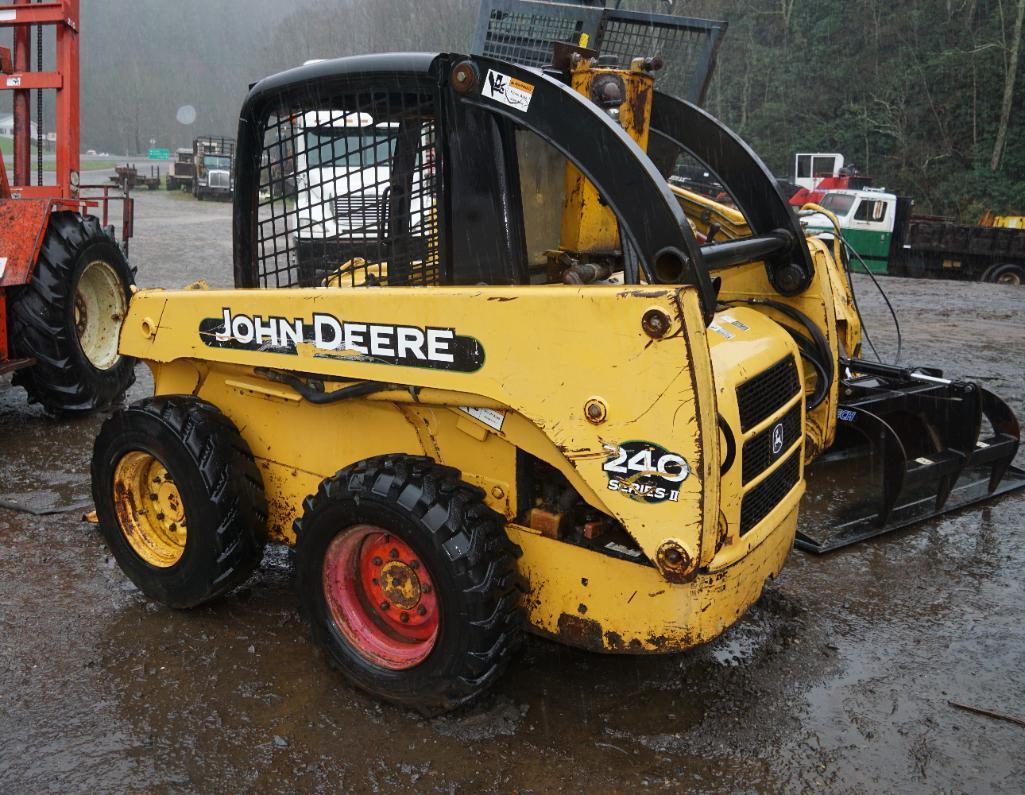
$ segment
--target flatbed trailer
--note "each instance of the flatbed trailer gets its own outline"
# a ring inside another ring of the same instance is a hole
[[[890,275],[982,281],[1013,285],[1025,285],[1025,229],[981,224],[961,224],[945,217],[912,215],[912,200],[877,188],[827,191],[818,203],[837,217],[844,239],[871,271]],[[832,221],[822,214],[814,214],[804,220],[809,230],[829,233],[833,231]]]
[[[934,276],[1022,285],[1025,281],[1025,230],[1019,229],[954,223],[948,219],[928,217],[911,217],[906,228],[906,238],[902,246],[894,247],[891,258],[891,268],[895,267],[912,276]]]

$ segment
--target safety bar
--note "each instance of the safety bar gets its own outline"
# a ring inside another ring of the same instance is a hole
[[[701,246],[701,251],[704,263],[708,270],[719,270],[763,259],[772,255],[786,252],[792,247],[794,240],[793,235],[788,230],[777,229],[766,234],[735,240]]]

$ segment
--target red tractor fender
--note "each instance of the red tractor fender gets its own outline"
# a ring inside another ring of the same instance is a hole
[[[49,199],[0,199],[0,288],[26,284],[31,278],[48,225],[50,215],[60,202]]]

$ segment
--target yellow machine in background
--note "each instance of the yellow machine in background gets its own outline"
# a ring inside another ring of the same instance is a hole
[[[146,594],[174,607],[191,607],[226,592],[254,569],[266,540],[295,544],[298,596],[315,638],[350,681],[385,699],[427,710],[446,709],[476,697],[506,668],[525,627],[584,649],[631,653],[678,651],[713,638],[736,621],[780,570],[794,542],[806,463],[835,442],[842,360],[859,352],[860,327],[846,272],[827,243],[807,239],[766,169],[739,139],[697,108],[654,92],[654,61],[638,58],[624,69],[571,47],[558,74],[544,74],[492,58],[403,54],[321,61],[256,84],[243,107],[236,172],[235,269],[236,291],[136,292],[121,334],[121,352],[151,366],[156,395],[112,416],[96,441],[92,483],[102,530],[122,568]],[[670,186],[645,147],[700,152],[734,178],[746,215]],[[276,166],[321,163],[295,176],[301,201],[263,182]]]

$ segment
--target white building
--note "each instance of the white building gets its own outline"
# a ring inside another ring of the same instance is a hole
[[[9,138],[13,138],[13,115],[9,113],[0,113],[0,137]],[[31,121],[31,135],[34,141],[37,128],[35,123]]]

